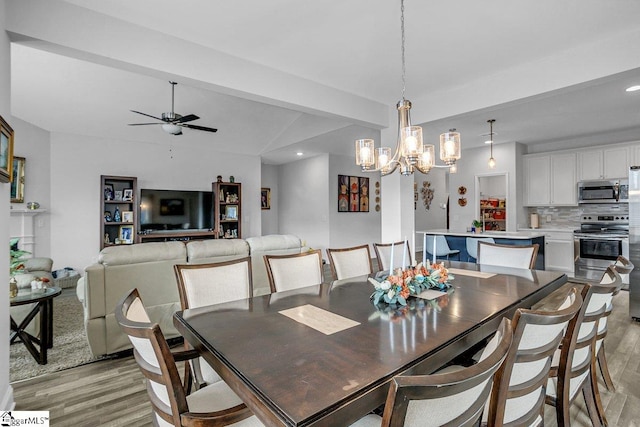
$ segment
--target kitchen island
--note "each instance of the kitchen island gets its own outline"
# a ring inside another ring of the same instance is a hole
[[[535,270],[544,270],[545,263],[544,256],[545,243],[544,241],[545,233],[538,231],[520,231],[514,232],[489,230],[481,233],[477,233],[462,231],[458,231],[447,229],[432,229],[415,232],[422,238],[427,235],[440,235],[445,237],[450,249],[460,251],[460,261],[476,261],[468,255],[466,247],[466,238],[493,238],[496,244],[511,245],[530,245],[536,243],[539,245],[539,249],[535,265]],[[424,248],[427,252],[427,258],[432,259],[431,248]]]

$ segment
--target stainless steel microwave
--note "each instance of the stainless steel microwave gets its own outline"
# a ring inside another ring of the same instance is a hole
[[[614,179],[610,180],[582,181],[578,183],[578,202],[582,204],[597,203],[628,203],[628,190],[629,188],[628,179]]]

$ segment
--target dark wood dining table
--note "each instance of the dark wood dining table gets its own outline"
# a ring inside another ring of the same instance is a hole
[[[340,286],[326,284],[177,312],[174,317],[174,324],[188,342],[194,346],[266,426],[347,426],[384,403],[391,378],[403,374],[430,374],[492,334],[504,316],[511,318],[518,307],[528,308],[567,282],[566,275],[559,272],[480,267],[475,264],[456,262],[445,262],[452,271],[458,270],[449,293],[433,300],[411,298],[408,307],[394,310],[379,310],[369,300],[374,287],[364,278],[340,282]],[[354,325],[335,333],[326,334],[284,315],[283,311],[309,306],[313,309],[350,320]]]

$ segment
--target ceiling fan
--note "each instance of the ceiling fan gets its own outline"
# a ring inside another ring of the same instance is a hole
[[[171,105],[171,111],[169,112],[162,113],[161,117],[156,117],[139,111],[131,110],[129,111],[162,121],[159,123],[139,123],[129,124],[130,126],[151,125],[161,125],[164,131],[173,135],[182,135],[182,128],[185,128],[210,132],[217,132],[218,129],[190,124],[186,123],[199,119],[198,115],[191,114],[184,116],[174,113],[174,91],[176,82],[170,81],[172,98]]]

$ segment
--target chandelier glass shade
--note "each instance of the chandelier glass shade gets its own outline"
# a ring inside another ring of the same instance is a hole
[[[401,175],[411,175],[416,170],[426,174],[434,167],[447,167],[453,174],[455,171],[455,163],[460,157],[460,134],[453,129],[440,136],[440,158],[446,164],[442,166],[435,164],[435,146],[423,143],[422,127],[411,125],[410,112],[412,105],[410,101],[404,98],[405,86],[405,69],[404,0],[401,0],[402,67],[402,68],[402,79],[403,83],[402,98],[397,104],[398,116],[398,134],[395,151],[388,147],[375,148],[375,143],[373,139],[360,139],[355,141],[356,164],[365,172],[380,172],[383,176],[392,173],[399,168]]]

